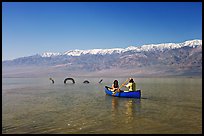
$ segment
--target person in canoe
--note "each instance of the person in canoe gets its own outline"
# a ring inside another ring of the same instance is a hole
[[[128,88],[128,90],[124,90],[124,92],[136,91],[136,84],[133,79],[134,78],[130,78],[129,83],[126,85],[122,85]]]
[[[112,83],[111,91],[115,92],[113,93],[120,92],[118,81],[119,80],[114,80],[113,85]]]

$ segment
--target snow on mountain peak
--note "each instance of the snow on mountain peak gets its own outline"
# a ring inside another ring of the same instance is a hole
[[[60,55],[60,53],[55,53],[49,52],[45,52],[40,55],[43,57],[51,57]]]
[[[202,46],[202,40],[188,40],[190,41],[186,41],[182,44],[184,44],[184,46],[189,46],[194,48],[196,46],[194,45]]]
[[[132,50],[138,50],[138,47],[134,46],[130,46],[124,49],[127,51]]]
[[[64,53],[64,55],[74,56],[78,56],[88,54],[101,54],[102,55],[107,54],[118,53],[122,53],[120,52],[124,50],[121,48],[114,48],[112,49],[97,49],[83,50],[77,50],[79,49],[74,50],[70,50]]]
[[[98,49],[80,50],[77,49],[73,50],[69,50],[63,53],[56,53],[46,52],[40,55],[43,57],[49,57],[63,55],[74,56],[78,56],[88,54],[98,54],[102,55],[116,53],[122,53],[128,51],[134,51],[138,52],[145,51],[151,51],[158,50],[162,51],[166,49],[172,49],[179,48],[187,46],[195,48],[197,46],[202,46],[202,40],[189,40],[182,43],[168,43],[154,44],[150,44],[139,46],[130,46],[126,48],[120,48],[102,49]]]
[[[141,47],[141,51],[146,51],[155,50],[159,50],[163,51],[165,49],[171,49],[180,48],[186,46],[193,47],[193,49],[196,45],[198,46],[202,46],[202,40],[188,40],[190,41],[186,41],[182,43],[168,43],[154,44],[142,45]]]
[[[63,54],[63,55],[76,56],[80,56],[82,54],[83,50],[79,50],[77,49],[75,50],[71,50],[67,51],[64,53]]]

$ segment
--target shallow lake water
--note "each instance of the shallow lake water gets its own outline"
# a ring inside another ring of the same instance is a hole
[[[67,81],[67,84],[63,84],[64,78],[52,78],[56,81],[53,85],[49,78],[2,78],[2,134],[15,133],[19,134],[24,133],[30,133],[34,134],[45,133],[70,134],[192,134],[202,134],[202,78],[135,78],[136,88],[142,90],[142,99],[113,97],[105,94],[104,90],[104,86],[110,86],[115,78],[85,78],[73,77],[76,83],[72,85],[71,81]],[[124,78],[117,78],[120,84],[127,80]],[[84,84],[85,79],[89,81],[89,84]],[[97,83],[102,79],[103,79],[102,83]]]

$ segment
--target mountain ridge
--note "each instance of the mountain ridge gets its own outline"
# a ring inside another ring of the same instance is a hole
[[[52,57],[62,55],[74,56],[78,56],[88,54],[100,54],[104,55],[105,54],[120,53],[124,53],[124,52],[133,50],[139,52],[144,51],[148,51],[158,49],[156,50],[172,49],[179,48],[187,46],[194,47],[195,45],[202,46],[202,40],[194,39],[195,40],[190,40],[180,43],[170,43],[152,44],[147,44],[140,46],[130,46],[126,48],[120,48],[102,49],[96,49],[80,50],[78,49],[65,51],[64,53],[59,53],[45,52],[39,55],[43,57]]]
[[[84,75],[84,76],[89,75],[91,76],[104,75],[110,76],[111,74],[117,76],[121,75],[125,76],[125,75],[129,76],[130,74],[133,76],[152,76],[191,75],[202,75],[202,40],[192,40],[181,43],[176,43],[154,44],[139,46],[141,47],[130,46],[124,49],[120,48],[106,49],[78,50],[73,50],[77,52],[67,51],[62,54],[58,53],[51,54],[53,53],[42,54],[38,54],[26,57],[23,57],[12,60],[2,62],[3,70],[3,76],[17,76],[36,75],[40,76],[55,75],[71,75],[74,73],[79,76]],[[18,67],[18,70],[15,69]]]

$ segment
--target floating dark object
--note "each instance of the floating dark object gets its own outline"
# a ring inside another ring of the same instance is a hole
[[[104,80],[102,79],[98,82],[100,83]]]
[[[75,82],[73,78],[66,78],[64,81],[64,83],[65,85],[67,80],[71,80],[74,85]]]
[[[54,85],[54,80],[51,78],[49,78],[52,82]]]
[[[91,83],[87,80],[86,80],[82,83]]]

